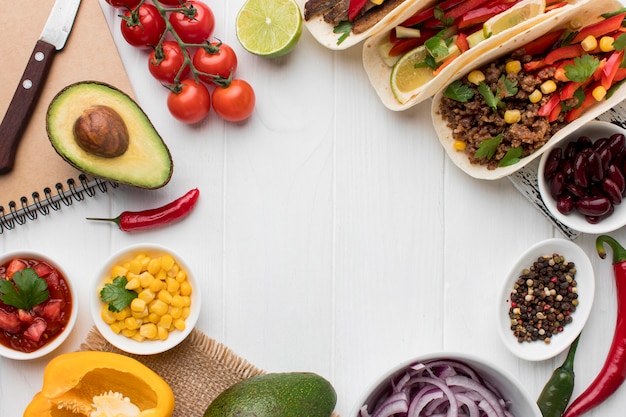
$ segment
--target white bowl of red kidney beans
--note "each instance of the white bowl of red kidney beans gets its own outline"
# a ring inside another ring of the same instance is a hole
[[[541,417],[541,412],[535,400],[515,377],[504,369],[487,360],[477,356],[464,353],[443,351],[425,354],[412,358],[384,372],[367,388],[350,413],[348,417],[361,417],[399,415],[418,416],[429,415],[438,416],[455,415],[453,416],[485,415],[519,417]]]
[[[8,252],[0,256],[0,355],[10,359],[25,360],[38,358],[48,354],[57,348],[66,340],[75,324],[78,313],[78,298],[74,292],[69,277],[59,264],[41,253],[29,250]]]
[[[568,239],[552,238],[538,242],[525,251],[510,268],[501,286],[497,307],[498,329],[502,342],[515,355],[528,361],[539,361],[551,358],[566,350],[580,333],[586,323],[592,308],[595,291],[595,275],[590,259],[578,245]]]
[[[593,120],[568,136],[547,152],[542,155],[538,170],[538,183],[542,200],[552,215],[563,224],[577,231],[594,234],[607,233],[626,225],[626,203],[622,203],[625,188],[626,152],[625,138],[626,130],[612,123]]]

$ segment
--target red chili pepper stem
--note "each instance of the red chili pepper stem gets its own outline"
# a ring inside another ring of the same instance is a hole
[[[163,206],[147,210],[135,212],[131,211],[125,211],[115,218],[88,218],[88,220],[107,221],[116,223],[120,229],[126,232],[150,229],[166,225],[172,223],[181,219],[189,214],[195,205],[199,197],[199,190],[194,188],[181,197]]]
[[[605,243],[613,249],[613,269],[616,283],[617,303],[617,322],[612,342],[601,370],[586,390],[577,397],[566,410],[562,417],[578,417],[600,404],[611,396],[622,384],[626,378],[626,256],[626,250],[611,236],[601,235],[596,238],[596,249],[601,258],[606,258]]]

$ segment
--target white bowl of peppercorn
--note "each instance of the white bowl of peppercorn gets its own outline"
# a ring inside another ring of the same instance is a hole
[[[570,240],[555,238],[551,238],[537,243],[524,252],[511,267],[503,281],[499,296],[497,312],[499,333],[504,344],[512,353],[523,359],[531,361],[539,361],[551,358],[566,350],[579,334],[586,323],[592,308],[595,290],[595,275],[589,258],[579,246]]]
[[[553,217],[563,224],[575,230],[585,233],[596,234],[609,233],[626,225],[626,202],[622,202],[626,184],[625,178],[626,166],[626,130],[612,123],[594,120],[588,123],[568,136],[542,155],[538,168],[538,184],[541,197],[545,205]]]

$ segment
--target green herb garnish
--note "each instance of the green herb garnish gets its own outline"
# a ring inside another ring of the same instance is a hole
[[[491,159],[495,154],[498,147],[502,140],[503,136],[504,135],[500,134],[495,137],[490,139],[484,140],[479,146],[475,153],[475,158],[482,158]]]
[[[572,64],[565,65],[565,74],[568,79],[575,82],[583,82],[593,75],[593,74],[600,64],[600,61],[594,56],[586,54],[581,56],[574,58],[574,63]]]
[[[483,82],[480,82],[477,88],[480,93],[483,97],[487,105],[495,111],[496,111],[499,103],[499,99],[494,94],[491,90],[488,85]]]
[[[613,44],[614,49],[619,51],[624,49],[626,46],[626,34],[620,34],[615,40]]]
[[[347,21],[342,21],[332,29],[335,34],[341,34],[337,41],[337,45],[339,45],[350,35],[353,26],[351,22]]]
[[[464,103],[468,101],[474,97],[474,92],[471,88],[464,84],[460,80],[456,80],[449,85],[444,92],[444,95],[449,98],[458,102]]]
[[[517,163],[521,160],[523,149],[522,151],[522,147],[517,147],[513,148],[510,148],[499,162],[499,166],[502,167],[513,165]]]
[[[107,283],[100,292],[100,297],[103,302],[108,303],[108,310],[114,312],[120,312],[131,303],[133,299],[138,297],[138,293],[134,291],[126,289],[127,279],[125,276],[118,276],[111,283]]]
[[[49,297],[48,285],[45,279],[39,277],[35,271],[31,268],[26,268],[21,271],[14,272],[13,280],[4,279],[0,280],[0,300],[6,304],[27,311],[39,304],[47,300]]]

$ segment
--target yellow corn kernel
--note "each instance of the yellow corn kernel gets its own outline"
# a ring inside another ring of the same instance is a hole
[[[170,314],[164,314],[161,318],[157,324],[160,328],[161,327],[168,329],[172,324],[173,320]]]
[[[156,294],[157,293],[166,287],[163,281],[155,278],[150,285],[148,289],[152,292]]]
[[[153,275],[157,274],[161,269],[161,258],[155,258],[151,259],[147,266],[147,271]]]
[[[138,342],[142,342],[146,340],[146,338],[142,336],[139,332],[135,331],[135,334],[130,338]]]
[[[110,326],[111,330],[116,334],[118,334],[123,330],[125,329],[125,326],[123,321],[119,321],[119,322],[112,323]]]
[[[158,331],[158,336],[159,340],[167,340],[168,336],[169,338],[169,333],[168,329],[160,326],[157,327]]]
[[[147,318],[149,322],[156,324],[160,321],[161,318],[162,317],[157,314],[153,312],[150,312]]]
[[[520,110],[515,109],[513,110],[506,110],[504,114],[504,120],[507,124],[511,124],[518,123],[521,119],[521,114]]]
[[[180,283],[180,294],[183,296],[190,296],[192,292],[192,288],[190,283],[186,280]]]
[[[165,315],[168,312],[169,306],[161,300],[159,299],[155,299],[149,306],[149,311],[161,316]]]
[[[170,304],[172,300],[172,294],[167,291],[166,289],[162,290],[157,294],[157,298],[166,304]]]
[[[130,307],[128,306],[122,310],[118,312],[115,312],[113,313],[117,321],[122,321],[128,317],[130,316]]]
[[[139,280],[142,288],[149,288],[150,284],[154,281],[154,277],[149,271],[145,271],[139,275]]]
[[[600,101],[603,100],[607,93],[607,91],[605,87],[601,86],[598,86],[593,89],[592,94],[592,95],[596,101]]]
[[[191,310],[189,307],[184,307],[182,311],[182,318],[185,319],[186,319],[190,316]]]
[[[106,324],[110,325],[116,322],[117,321],[113,312],[108,309],[108,305],[106,304],[102,306],[101,313],[101,317]]]
[[[186,324],[183,318],[174,321],[174,327],[178,330],[183,330],[186,328]]]
[[[166,272],[170,270],[174,265],[175,261],[171,255],[167,254],[166,254],[161,257],[161,268],[165,270]]]
[[[175,293],[179,291],[180,285],[180,284],[176,279],[172,278],[168,278],[166,279],[167,291],[171,293]]]
[[[465,150],[466,146],[466,142],[464,141],[459,140],[455,140],[453,144],[453,148],[458,151],[462,151]]]
[[[177,281],[183,283],[181,282],[186,281],[187,275],[185,271],[186,270],[180,269],[176,275],[176,279]]]
[[[143,322],[143,319],[148,317],[149,313],[150,313],[147,307],[144,310],[140,311],[133,311],[131,316],[137,319],[141,322]]]
[[[614,38],[611,36],[604,36],[600,38],[599,44],[600,50],[603,52],[610,52],[614,50]]]
[[[115,278],[119,276],[124,276],[128,273],[128,269],[120,265],[114,265],[111,270],[111,278]]]
[[[130,329],[126,328],[121,331],[121,334],[129,338],[131,338],[135,336],[137,332],[137,329]]]
[[[484,81],[485,80],[485,76],[483,72],[479,70],[472,70],[468,75],[468,81],[476,85],[477,85]]]
[[[541,84],[540,88],[542,93],[545,94],[549,94],[556,91],[557,88],[556,83],[552,80],[547,80]]]
[[[139,334],[144,337],[148,339],[153,339],[157,337],[157,326],[153,323],[148,323],[142,325],[139,330]]]
[[[128,279],[126,286],[125,284],[125,289],[130,290],[134,290],[139,289],[141,288],[141,284],[139,278],[137,277],[133,277],[132,279]]]
[[[543,96],[543,94],[539,89],[535,89],[529,96],[529,101],[532,103],[536,103],[540,102]]]
[[[147,289],[144,289],[138,293],[138,298],[144,300],[146,304],[148,304],[154,300],[156,295],[149,288],[145,288]]]
[[[592,51],[598,47],[598,42],[596,38],[592,35],[588,35],[581,43],[581,46],[584,51]]]
[[[172,317],[174,320],[178,319],[182,317],[182,311],[183,309],[179,307],[170,307],[169,312],[169,313]]]
[[[131,302],[130,307],[132,312],[143,312],[146,307],[146,301],[140,298],[134,298]]]
[[[178,294],[176,294],[172,296],[172,298],[171,305],[174,307],[180,307],[178,308],[184,307],[185,302],[184,301],[183,297]]]
[[[522,67],[521,62],[518,60],[511,60],[513,61],[508,61],[505,66],[505,70],[507,74],[517,74],[521,71]]]
[[[162,269],[155,275],[155,279],[157,279],[163,281],[165,280],[167,276],[167,272],[163,269]]]
[[[124,320],[124,324],[127,330],[134,330],[138,329],[140,324],[138,320],[134,317],[129,317]]]
[[[167,271],[166,275],[169,277],[176,277],[180,269],[180,267],[176,264],[175,264]]]
[[[189,307],[191,304],[191,297],[187,296],[181,296],[183,297],[184,305],[185,307]]]
[[[133,259],[129,264],[129,272],[139,275],[140,274],[142,269],[142,265],[140,261],[136,259]]]

